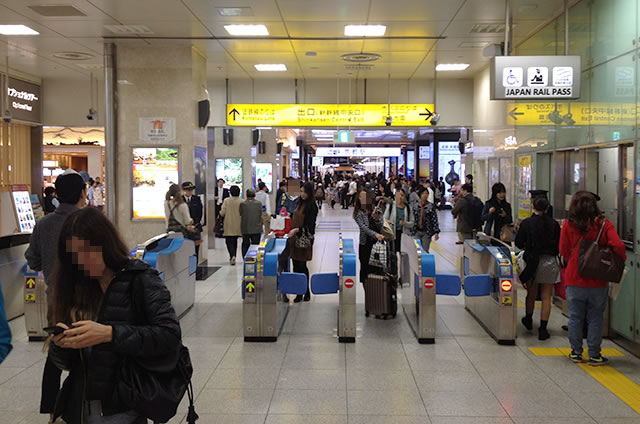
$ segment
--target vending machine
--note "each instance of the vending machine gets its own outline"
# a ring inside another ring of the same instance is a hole
[[[1,207],[0,214],[1,218],[0,235],[4,235],[16,233],[31,232],[35,226],[36,222],[29,191],[27,185],[10,185],[11,191],[0,193],[0,203]]]

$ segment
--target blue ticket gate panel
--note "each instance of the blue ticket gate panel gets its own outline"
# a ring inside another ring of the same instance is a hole
[[[517,288],[514,276],[513,256],[508,248],[493,246],[486,240],[466,240],[463,249],[463,270],[465,277],[465,307],[499,344],[514,345],[517,334]]]
[[[420,344],[429,344],[435,342],[437,317],[436,310],[436,295],[458,296],[461,292],[461,281],[459,275],[445,274],[436,274],[435,256],[425,252],[419,240],[415,240],[408,237],[403,237],[402,250],[408,254],[410,271],[413,281],[406,288],[403,283],[401,294],[401,301],[405,315],[417,339]]]

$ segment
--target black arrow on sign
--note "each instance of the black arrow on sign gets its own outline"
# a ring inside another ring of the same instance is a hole
[[[236,109],[235,108],[233,109],[229,112],[229,115],[233,115],[233,120],[235,121],[238,114],[239,116],[240,112]]]
[[[425,108],[426,113],[421,113],[418,115],[422,116],[426,116],[425,121],[429,120],[433,115],[433,113],[427,108]]]
[[[521,116],[525,114],[522,112],[515,112],[519,109],[516,107],[508,113],[508,114],[512,119],[517,120],[519,119],[515,116]]]

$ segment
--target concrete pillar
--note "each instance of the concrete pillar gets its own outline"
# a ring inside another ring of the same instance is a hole
[[[174,146],[179,148],[179,182],[194,181],[194,146],[207,146],[206,130],[198,128],[197,102],[206,97],[206,57],[192,46],[158,47],[139,47],[125,44],[118,46],[116,53],[116,72],[118,83],[115,88],[117,132],[115,143],[116,153],[115,173],[116,177],[115,192],[116,209],[115,222],[129,247],[166,231],[165,219],[143,220],[133,220],[132,215],[132,147]],[[155,118],[175,118],[176,141],[167,142],[145,141],[139,137],[140,118]],[[207,245],[205,228],[203,245]],[[206,249],[201,249],[203,257],[206,257]]]

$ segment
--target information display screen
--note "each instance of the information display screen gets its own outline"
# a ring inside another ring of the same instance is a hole
[[[132,167],[133,173],[132,192],[133,219],[165,219],[164,206],[165,196],[171,184],[179,182],[178,148],[156,148],[133,148],[133,158]]]
[[[32,231],[36,223],[31,203],[29,191],[13,191],[12,195],[19,227],[22,232]]]
[[[216,159],[216,175],[217,179],[225,179],[224,188],[229,188],[234,185],[238,186],[242,193],[243,189],[243,158],[223,158],[219,159]]]
[[[314,167],[318,167],[323,166],[324,162],[324,158],[322,157],[314,156],[312,159],[312,166]]]
[[[272,192],[273,184],[273,167],[272,163],[256,163],[256,189],[257,187],[257,180],[260,179],[264,182],[270,192]]]

